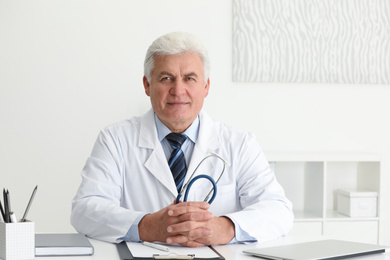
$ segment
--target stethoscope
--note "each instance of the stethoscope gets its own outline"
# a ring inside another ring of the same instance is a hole
[[[209,151],[211,154],[202,159],[202,160],[197,166],[191,175],[188,182],[183,185],[176,199],[176,204],[179,203],[180,199],[183,195],[183,191],[185,191],[184,197],[183,201],[186,202],[187,200],[188,194],[191,187],[196,180],[203,178],[208,179],[211,183],[213,187],[212,187],[210,191],[207,195],[204,200],[206,202],[207,200],[209,204],[211,204],[214,200],[217,194],[217,184],[221,178],[225,170],[227,164],[229,163],[217,154],[211,151]],[[223,162],[223,168],[216,182],[211,176],[203,174],[195,177],[193,177],[196,172],[200,166],[206,159],[211,158],[211,157],[215,157],[219,159]],[[208,201],[209,197],[210,197],[211,193],[213,193],[211,199]]]

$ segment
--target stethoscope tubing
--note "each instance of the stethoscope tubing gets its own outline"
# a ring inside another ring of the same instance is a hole
[[[217,194],[217,184],[222,176],[225,170],[226,164],[228,164],[222,157],[217,154],[213,152],[212,153],[212,154],[207,156],[204,158],[202,160],[197,166],[191,176],[189,181],[183,186],[176,199],[176,200],[175,204],[179,203],[180,199],[182,196],[182,191],[185,190],[184,198],[183,201],[186,202],[187,200],[188,194],[191,187],[194,182],[199,179],[204,178],[208,179],[211,183],[212,183],[213,187],[210,191],[206,197],[204,201],[207,201],[211,193],[212,192],[213,192],[213,196],[211,198],[208,202],[210,204],[213,202]],[[200,166],[206,159],[211,157],[216,157],[222,161],[223,161],[223,168],[216,182],[211,176],[205,174],[199,175],[193,178],[194,175],[197,170]]]
[[[187,190],[186,190],[183,201],[186,202],[187,200],[189,191],[194,182],[199,179],[204,178],[208,179],[212,184],[213,186],[212,192],[213,190],[213,195],[209,201],[207,202],[210,204],[213,202],[216,196],[217,192],[217,185],[213,178],[211,176],[207,175],[199,175],[190,180],[190,181],[188,184]],[[179,202],[182,195],[181,193],[177,195],[176,204]]]

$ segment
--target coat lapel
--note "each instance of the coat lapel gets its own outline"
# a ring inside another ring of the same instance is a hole
[[[202,174],[209,175],[212,173],[215,166],[212,158],[205,159],[207,160],[201,161],[211,154],[210,151],[215,152],[219,148],[221,144],[217,134],[217,130],[215,125],[213,121],[208,115],[202,111],[199,115],[200,119],[200,124],[199,135],[193,151],[190,163],[184,183],[188,183],[189,179]],[[198,186],[203,182],[197,180],[191,187],[192,191],[196,190]],[[196,169],[200,163],[202,164]],[[189,195],[189,198],[193,197]],[[192,177],[191,175],[194,173]],[[194,174],[195,169],[196,171]]]
[[[150,156],[146,160],[144,165],[157,180],[162,184],[175,196],[177,196],[177,191],[173,179],[172,174],[167,163],[160,141],[158,139],[156,127],[154,117],[154,112],[151,108],[141,119],[140,126],[140,131],[138,143],[139,147],[143,148],[147,148],[152,150]]]

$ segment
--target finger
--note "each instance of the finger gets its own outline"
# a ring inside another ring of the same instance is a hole
[[[181,215],[175,216],[169,216],[169,219],[168,217],[167,222],[168,226],[179,223],[192,221],[197,222],[204,222],[212,220],[215,216],[210,212],[206,211],[203,211],[199,212],[194,212],[186,213]]]
[[[210,204],[206,202],[202,201],[195,201],[183,202],[179,201],[181,202],[177,204],[174,203],[170,205],[172,205],[176,207],[192,207],[204,209],[208,209],[210,208]]]
[[[180,205],[181,207],[186,206],[195,207],[207,210],[208,209],[210,208],[210,204],[208,202],[200,201],[189,201],[191,202],[187,202],[179,203],[182,205]]]
[[[184,244],[188,242],[189,241],[187,237],[183,235],[175,235],[177,236],[172,236],[167,238],[166,241],[166,243],[171,244]]]
[[[180,244],[184,246],[195,247],[197,247],[211,244],[212,232],[211,230],[204,229],[200,228],[202,229],[197,229],[187,233],[170,236],[168,242],[174,244]]]
[[[201,223],[200,222],[192,221],[185,221],[187,222],[182,222],[175,224],[169,225],[167,228],[167,232],[170,233],[185,233],[197,228],[199,228],[201,227]]]
[[[166,230],[167,230],[169,226],[175,225],[194,222],[199,222],[203,224],[195,226],[196,229],[202,225],[206,227],[207,223],[216,217],[210,212],[206,211],[202,212],[199,212],[187,213],[182,215],[176,216],[169,216],[166,223],[167,223]],[[177,233],[189,231],[189,229],[180,229],[180,225],[174,229],[179,231]],[[183,226],[183,228],[192,228],[189,226]],[[173,229],[168,229],[171,230]],[[171,231],[174,232],[176,231]]]
[[[181,244],[183,246],[195,248],[196,247],[202,247],[206,245],[200,242],[189,240],[188,242]]]
[[[208,203],[204,202],[185,202],[169,206],[168,213],[169,216],[176,216],[188,213],[195,212],[204,211],[208,210],[210,206]]]
[[[175,218],[179,221],[177,222],[195,221],[201,222],[208,221],[214,218],[214,216],[211,212],[205,211],[201,211],[203,212],[193,212],[180,215],[176,217]],[[172,224],[174,224],[173,222]]]
[[[176,224],[171,225],[167,227],[167,232],[171,234],[180,234],[185,235],[191,239],[192,240],[193,240],[199,237],[208,236],[212,235],[213,232],[211,228],[208,227],[205,223],[206,222],[198,222],[190,221],[188,222],[184,222]]]
[[[205,241],[209,241],[210,237],[212,237],[213,233],[213,230],[206,228],[201,228],[197,229],[189,231],[187,235],[186,235],[189,241],[194,241],[198,243],[206,244]]]

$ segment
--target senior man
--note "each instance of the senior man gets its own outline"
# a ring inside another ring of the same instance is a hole
[[[241,242],[264,242],[285,235],[292,226],[293,216],[291,204],[277,180],[253,134],[232,127],[212,119],[202,109],[210,88],[208,54],[201,42],[193,35],[187,33],[175,32],[160,37],[151,44],[145,58],[143,83],[146,95],[150,97],[152,108],[144,115],[120,122],[107,127],[101,131],[82,172],[82,181],[72,204],[71,222],[77,231],[91,237],[109,242],[134,241],[156,241],[193,247]],[[207,194],[214,191],[208,180],[200,179],[193,183],[188,193],[187,202],[182,201],[175,203],[178,193],[188,190],[187,184],[195,177],[202,174],[209,176],[214,180],[218,180],[215,199],[212,204],[203,201]]]

